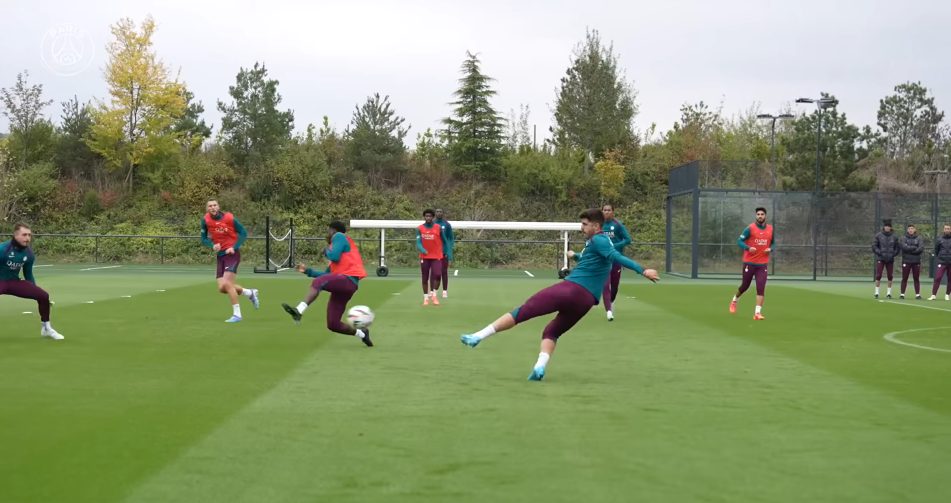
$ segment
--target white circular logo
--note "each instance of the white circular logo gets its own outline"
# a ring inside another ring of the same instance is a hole
[[[88,69],[94,60],[95,50],[92,38],[86,31],[69,24],[60,24],[51,28],[44,33],[41,43],[41,59],[45,67],[55,74],[62,76],[74,76]]]

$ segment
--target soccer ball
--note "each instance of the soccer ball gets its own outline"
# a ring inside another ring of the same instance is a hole
[[[370,327],[374,320],[374,314],[369,307],[360,305],[350,308],[347,314],[347,320],[351,326],[357,329]]]

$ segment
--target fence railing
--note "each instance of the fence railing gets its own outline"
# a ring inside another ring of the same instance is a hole
[[[201,244],[199,236],[178,235],[85,234],[34,233],[33,247],[39,259],[47,262],[101,263],[184,264],[205,264],[210,261],[211,250]],[[453,266],[467,268],[548,268],[558,270],[561,266],[562,240],[461,239],[456,241]],[[386,240],[387,263],[395,267],[410,267],[419,263],[414,239],[399,238]],[[664,258],[665,242],[636,242],[628,248],[626,254],[646,265],[660,267]],[[321,254],[326,244],[325,237],[305,236],[294,236],[295,257],[298,262],[322,262]],[[250,236],[241,250],[243,263],[251,267],[265,264],[264,236]],[[357,242],[367,267],[374,266],[379,253],[379,241],[376,237],[351,237]],[[290,240],[283,242],[271,242],[271,258],[279,260],[289,251]],[[570,242],[573,249],[579,250],[584,244],[576,239]]]

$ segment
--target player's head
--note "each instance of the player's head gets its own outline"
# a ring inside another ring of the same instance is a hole
[[[767,216],[767,212],[766,208],[762,207],[757,207],[755,210],[755,216],[757,224],[764,224]]]
[[[908,234],[914,236],[916,233],[916,226],[913,224],[908,224],[906,230]]]
[[[943,227],[943,231],[944,235],[949,236],[951,236],[951,225],[947,224],[946,223]]]
[[[209,199],[206,204],[206,208],[207,212],[213,216],[217,215],[220,210],[219,202],[215,199]]]
[[[892,230],[892,220],[890,219],[883,219],[882,224],[883,222],[883,231],[886,232],[891,232]]]
[[[589,239],[596,234],[601,231],[604,221],[604,216],[601,209],[595,208],[591,208],[582,212],[579,216],[582,225],[581,230],[585,237]]]
[[[14,241],[21,247],[27,247],[31,243],[32,237],[32,231],[26,224],[22,223],[18,223],[14,225],[13,237]]]
[[[334,220],[327,226],[332,234],[337,232],[342,233],[346,233],[346,228],[344,223],[338,220]]]
[[[614,208],[612,204],[603,204],[601,210],[603,214],[605,222],[614,218]]]
[[[426,223],[428,224],[432,223],[435,216],[435,211],[432,209],[425,209],[423,212],[423,216]]]
[[[440,220],[444,218],[444,213],[443,209],[436,208],[434,214],[435,218]]]

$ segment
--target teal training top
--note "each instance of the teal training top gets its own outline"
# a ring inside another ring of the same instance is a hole
[[[608,237],[602,233],[598,233],[588,240],[582,252],[573,256],[579,262],[565,279],[580,285],[591,292],[597,302],[599,302],[604,285],[608,278],[613,264],[617,263],[640,274],[645,270],[641,265],[617,251]]]
[[[619,221],[615,219],[610,220],[605,222],[602,228],[604,233],[611,241],[615,249],[623,253],[624,248],[632,242],[632,239],[626,227]]]
[[[35,279],[32,271],[35,258],[32,250],[28,247],[21,247],[11,239],[0,244],[0,251],[3,255],[3,264],[0,268],[0,281],[9,280],[19,280],[21,268],[23,272],[23,279],[35,284]]]
[[[443,230],[445,239],[445,245],[448,252],[447,256],[451,256],[455,243],[454,236],[451,224],[447,221],[443,219],[434,219],[434,223],[440,225]]]

